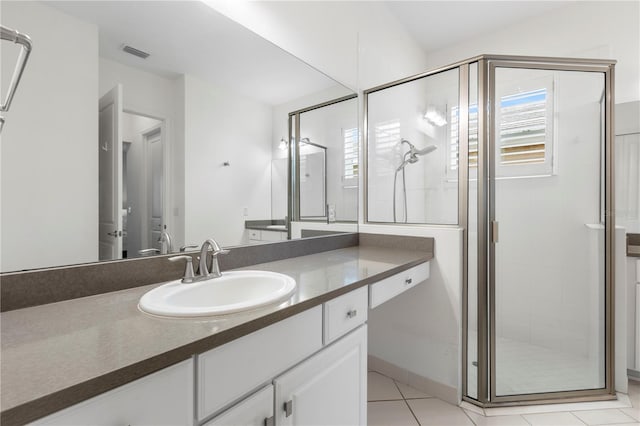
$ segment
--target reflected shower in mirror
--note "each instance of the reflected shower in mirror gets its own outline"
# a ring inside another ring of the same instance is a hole
[[[289,139],[297,141],[294,159],[298,161],[297,166],[294,161],[293,195],[291,230],[292,237],[303,237],[357,231],[358,169],[359,165],[357,116],[352,113],[357,107],[357,97],[351,95],[311,106],[289,113],[292,133]]]
[[[225,247],[286,239],[290,231],[288,223],[289,112],[349,95],[353,92],[204,4],[196,1],[6,1],[0,3],[0,24],[29,33],[34,47],[3,131],[1,150],[2,193],[0,270],[4,272],[144,256],[192,249],[208,238],[214,238]],[[15,52],[2,49],[2,87],[6,88],[15,61],[8,60]],[[344,165],[342,149],[337,157],[326,156],[327,180]],[[333,199],[336,209],[350,210],[349,216],[357,217],[357,205]],[[357,108],[355,103],[342,111],[356,127]],[[329,130],[340,126],[338,116],[321,124]],[[35,256],[31,247],[35,240],[41,248]]]

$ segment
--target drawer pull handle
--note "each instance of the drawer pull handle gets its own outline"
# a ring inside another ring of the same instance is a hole
[[[264,421],[264,426],[274,426],[275,422],[274,421],[274,416],[270,416],[272,417],[265,418]]]
[[[294,401],[290,400],[284,403],[284,405],[285,417],[288,417],[292,415],[293,402]]]
[[[405,284],[408,285],[412,284],[412,278],[408,278],[405,280]]]
[[[349,318],[353,318],[356,317],[357,313],[357,310],[353,309],[353,310],[348,311],[346,315],[348,319]]]

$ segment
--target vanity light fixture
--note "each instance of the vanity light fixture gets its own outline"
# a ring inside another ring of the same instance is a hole
[[[288,148],[288,144],[287,140],[283,137],[283,139],[282,137],[278,146],[280,150],[285,150]]]
[[[430,105],[424,115],[424,117],[429,123],[438,127],[441,127],[447,124],[447,121],[444,113],[440,112],[434,105]],[[446,111],[446,106],[445,109]]]

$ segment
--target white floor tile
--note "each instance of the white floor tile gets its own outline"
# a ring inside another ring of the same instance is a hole
[[[367,420],[368,426],[418,426],[418,423],[404,401],[385,401],[369,402],[367,411],[368,421]]]
[[[636,422],[634,423],[615,424],[609,424],[605,426],[640,426],[640,422]]]
[[[624,408],[628,408],[631,404],[625,396],[621,395],[621,400],[600,401],[557,404],[548,404],[524,406],[504,407],[487,408],[484,413],[488,416],[503,415],[518,415],[543,413],[566,412],[574,412],[586,410],[598,410]]]
[[[572,414],[568,412],[557,412],[555,413],[525,414],[522,417],[533,426],[584,426],[583,422]]]
[[[473,424],[462,409],[456,406],[447,403],[435,398],[427,399],[415,399],[407,401],[412,410],[419,422],[423,426],[473,426]]]
[[[469,411],[465,410],[467,415],[468,415],[476,426],[529,426],[529,424],[523,417],[518,415],[514,416],[502,416],[486,417],[481,415],[474,412]]]
[[[405,399],[413,399],[429,398],[433,397],[429,395],[412,387],[402,383],[396,381],[396,384],[400,391],[402,395]]]
[[[392,379],[380,374],[376,372],[368,372],[368,401],[402,400],[403,398],[395,383]]]
[[[468,412],[473,412],[482,416],[486,416],[483,408],[480,407],[465,401],[461,401],[463,402],[459,406]]]
[[[628,393],[629,399],[630,399],[633,406],[637,408],[640,408],[640,382],[630,380],[628,383]]]
[[[629,416],[618,409],[610,409],[608,410],[594,410],[575,412],[573,414],[589,426],[614,424],[617,423],[635,423],[637,420]]]
[[[640,422],[640,408],[634,407],[630,408],[624,408],[620,409],[622,412],[629,416],[633,418],[637,421]]]

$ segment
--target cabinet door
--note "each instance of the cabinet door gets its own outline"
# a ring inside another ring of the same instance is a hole
[[[258,426],[273,425],[273,386],[269,385],[249,397],[248,397],[205,424],[204,426],[226,426],[230,425],[239,426]]]
[[[367,329],[365,324],[275,380],[276,398],[276,425],[366,425],[366,373]]]
[[[193,360],[187,360],[90,399],[34,422],[33,425],[88,426],[117,426],[121,425],[150,426],[176,426],[193,424]]]

